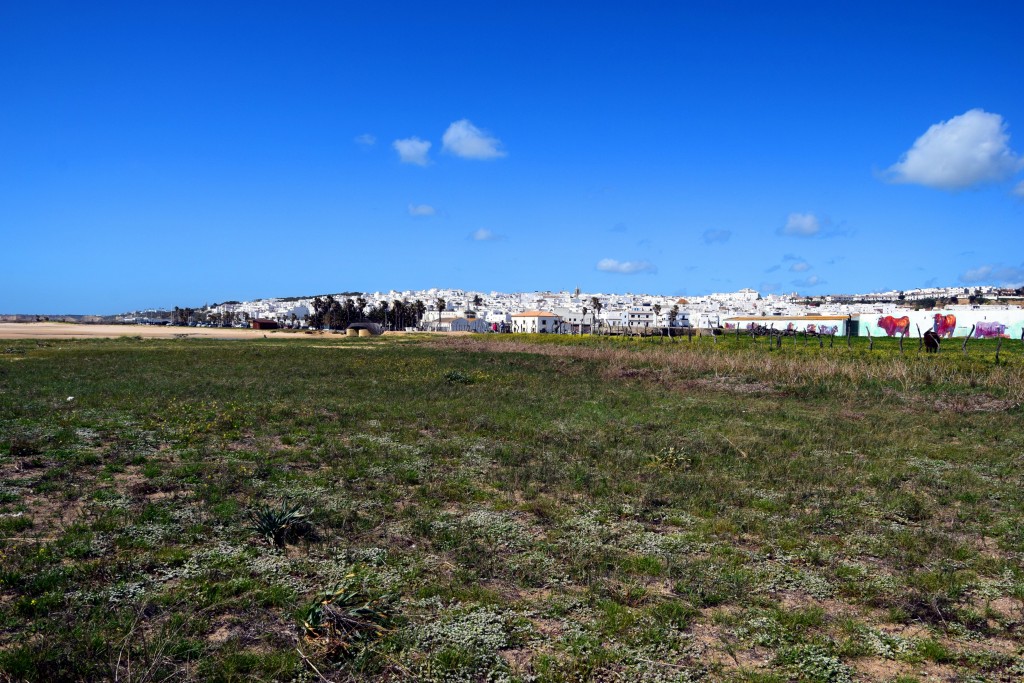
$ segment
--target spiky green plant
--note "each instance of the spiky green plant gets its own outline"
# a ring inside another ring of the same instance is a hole
[[[297,531],[308,524],[305,520],[306,515],[300,511],[300,505],[290,505],[284,500],[278,509],[269,505],[262,505],[248,513],[254,530],[276,546],[283,547],[291,539],[297,535]]]
[[[373,596],[360,585],[355,574],[349,574],[342,583],[321,593],[299,613],[299,625],[301,634],[306,640],[323,646],[329,655],[335,657],[347,657],[355,655],[358,648],[368,642],[381,638],[388,632],[395,616],[392,600],[385,596]]]

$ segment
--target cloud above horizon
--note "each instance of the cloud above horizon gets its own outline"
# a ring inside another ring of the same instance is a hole
[[[505,238],[501,235],[497,234],[490,230],[485,228],[481,228],[476,230],[470,234],[470,239],[474,241],[498,241]]]
[[[819,219],[813,213],[790,213],[784,226],[781,230],[781,234],[791,236],[808,237],[816,235],[820,232],[821,226]]]
[[[444,133],[442,138],[443,150],[462,158],[481,160],[498,158],[506,156],[506,152],[502,148],[501,141],[475,126],[466,118],[452,123]]]
[[[408,213],[412,216],[422,217],[435,215],[436,210],[433,206],[426,204],[410,204],[408,206]]]
[[[360,145],[367,146],[371,146],[375,145],[376,141],[376,137],[372,134],[368,133],[364,133],[354,138],[354,142]]]
[[[811,265],[804,261],[799,261],[794,263],[790,267],[790,271],[799,273],[800,272],[805,272],[811,269]]]
[[[705,244],[723,243],[728,242],[731,237],[731,231],[719,229],[710,229],[703,232],[702,237]]]
[[[1016,185],[1012,191],[1014,195],[1020,198],[1024,198],[1024,181],[1022,181]]]
[[[976,108],[931,126],[896,163],[886,170],[885,177],[890,183],[913,184],[951,191],[1005,180],[1022,167],[1022,161],[1009,146],[1008,127],[1002,116]]]
[[[958,277],[961,282],[967,284],[995,284],[1016,287],[1024,286],[1024,263],[1020,266],[984,265],[968,270]]]
[[[796,280],[792,281],[792,284],[798,287],[810,288],[825,284],[827,283],[816,275],[811,275],[802,280]]]
[[[596,266],[597,270],[604,272],[620,274],[625,274],[656,273],[657,269],[655,265],[645,260],[631,261],[621,261],[609,258],[599,260]]]
[[[401,162],[416,165],[425,166],[429,164],[428,154],[432,143],[414,136],[409,138],[395,140],[392,144],[393,148],[397,151]]]

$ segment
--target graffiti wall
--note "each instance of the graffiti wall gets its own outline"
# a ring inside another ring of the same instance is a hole
[[[762,317],[739,317],[726,319],[723,324],[724,328],[728,330],[738,329],[742,331],[758,330],[762,331],[769,329],[775,332],[807,333],[812,334],[845,336],[847,319],[843,317],[833,316],[802,316],[794,317],[772,316]]]
[[[904,335],[914,338],[928,330],[935,331],[941,338],[963,337],[969,334],[974,338],[1005,338],[1020,339],[1024,326],[1024,309],[981,309],[974,310],[899,311],[891,314],[859,314],[859,336],[867,336],[869,331],[875,337],[896,337]]]

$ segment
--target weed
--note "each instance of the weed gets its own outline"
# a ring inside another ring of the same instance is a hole
[[[280,507],[275,508],[268,505],[261,505],[248,513],[253,529],[269,542],[279,547],[283,547],[289,542],[310,531],[305,514],[300,512],[301,504],[290,505],[286,502],[282,502]]]

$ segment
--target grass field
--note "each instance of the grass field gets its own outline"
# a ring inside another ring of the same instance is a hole
[[[825,343],[786,338],[781,349],[745,337],[664,341],[558,337],[412,337],[401,338],[225,341],[136,339],[0,342],[0,676],[13,680],[546,681],[1019,681],[1024,679],[1024,352],[1019,341],[1005,341],[996,365],[995,342],[970,341],[965,357],[956,343],[938,356],[898,351],[891,340]]]

